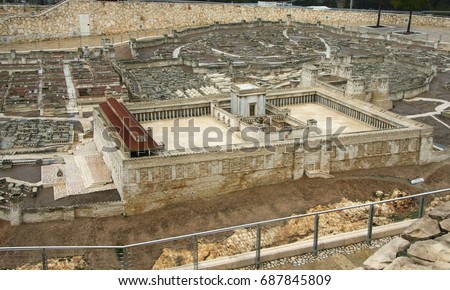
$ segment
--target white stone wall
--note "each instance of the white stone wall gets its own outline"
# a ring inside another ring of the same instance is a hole
[[[130,215],[137,214],[167,205],[191,200],[197,198],[206,198],[256,186],[279,183],[285,180],[302,177],[303,171],[303,152],[293,152],[285,146],[274,146],[271,152],[264,148],[256,148],[252,150],[227,152],[215,152],[163,157],[149,157],[127,160],[124,165],[126,180],[124,180],[125,214]],[[299,163],[295,167],[294,162]]]
[[[122,200],[123,198],[123,186],[122,171],[123,161],[124,157],[122,153],[119,149],[115,149],[115,143],[111,140],[107,140],[108,135],[105,128],[106,124],[99,116],[99,112],[96,110],[93,111],[94,125],[94,141],[96,145],[97,149],[102,155],[102,157],[106,165],[111,171],[111,175]]]
[[[259,18],[271,21],[286,20],[289,13],[293,21],[311,23],[315,23],[319,21],[324,24],[359,24],[363,25],[374,24],[377,16],[376,12],[340,11],[336,10],[326,11],[319,11],[299,8],[265,7],[242,5],[186,3],[153,3],[125,1],[121,2],[101,2],[86,0],[71,0],[47,12],[36,16],[22,15],[15,17],[5,18],[0,23],[0,35],[58,34],[79,34],[80,30],[79,14],[89,14],[89,25],[91,34],[98,34],[102,33],[109,34],[141,30],[175,28],[179,29],[187,27],[211,25],[216,22],[223,23],[234,23],[242,20],[255,21]],[[429,26],[450,27],[450,19],[442,17],[420,16],[414,16],[412,25],[421,26]],[[383,14],[382,20],[383,24],[406,25],[408,14]]]

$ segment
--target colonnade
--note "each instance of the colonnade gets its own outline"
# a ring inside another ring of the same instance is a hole
[[[330,108],[339,112],[347,116],[360,121],[374,127],[378,129],[387,129],[394,128],[395,126],[387,122],[374,117],[360,111],[338,103],[322,96],[318,96],[317,101],[326,107]]]
[[[210,109],[209,105],[204,107],[188,108],[168,110],[163,110],[151,112],[133,113],[133,115],[137,120],[139,122],[144,122],[158,120],[170,119],[188,117],[196,117],[210,114]]]
[[[334,110],[339,112],[349,117],[360,121],[378,129],[386,129],[395,128],[395,126],[377,118],[369,115],[356,109],[351,108],[335,101],[319,95],[304,95],[300,96],[286,97],[274,99],[269,99],[268,102],[272,105],[280,107],[284,106],[300,104],[313,103],[317,103]]]
[[[310,103],[314,103],[318,100],[316,100],[317,95],[313,94],[315,95],[308,95],[296,96],[286,97],[274,99],[269,99],[267,100],[269,104],[276,106],[283,106],[299,104]]]

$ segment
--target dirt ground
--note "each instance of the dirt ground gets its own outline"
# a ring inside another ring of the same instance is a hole
[[[355,201],[364,201],[372,198],[372,192],[377,190],[388,191],[399,189],[412,194],[430,190],[450,187],[450,159],[444,162],[418,166],[408,166],[344,172],[336,174],[333,179],[310,179],[305,176],[299,180],[286,182],[282,184],[255,188],[218,196],[210,199],[200,199],[175,205],[136,216],[100,218],[78,218],[72,221],[61,221],[33,224],[24,224],[14,227],[10,226],[8,222],[0,221],[0,246],[89,245],[122,245],[219,228],[303,213],[308,209],[317,205],[337,202],[345,197]],[[117,253],[111,252],[100,259],[91,257],[91,265],[95,268],[118,268]],[[166,244],[139,249],[144,252],[135,255],[146,256],[146,266],[141,268],[150,268]],[[426,182],[415,186],[410,185],[408,180],[419,176],[425,178]],[[179,243],[176,247],[186,247],[186,243]],[[5,255],[2,260],[9,258]],[[100,264],[94,265],[96,260]]]

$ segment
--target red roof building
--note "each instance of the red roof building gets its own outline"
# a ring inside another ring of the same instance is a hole
[[[150,156],[152,151],[162,148],[153,139],[152,137],[140,124],[128,110],[125,106],[114,98],[109,98],[106,102],[99,104],[101,113],[109,124],[117,133],[121,139],[121,143],[120,146],[123,152],[128,152],[131,157]]]

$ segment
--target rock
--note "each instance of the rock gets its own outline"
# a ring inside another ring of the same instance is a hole
[[[393,260],[391,264],[384,268],[384,270],[428,270],[432,268],[431,266],[426,266],[415,264],[410,258],[406,257],[399,257],[394,260]]]
[[[410,246],[410,242],[402,238],[396,238],[381,248],[375,253],[365,261],[363,265],[365,269],[369,269],[378,270],[383,269],[391,263],[396,258],[398,254],[406,250]]]
[[[434,270],[450,270],[450,263],[447,263],[439,261],[437,262],[436,262],[431,265],[433,271]]]
[[[415,264],[436,270],[449,270],[450,268],[450,263],[442,262],[443,261],[431,262],[427,261],[413,257],[410,257],[411,261]]]
[[[439,261],[447,263],[450,263],[450,248],[446,246],[438,241],[432,240],[423,241],[417,242],[411,245],[407,252],[409,256],[431,262],[435,262]]]
[[[450,218],[448,218],[444,220],[439,223],[440,226],[442,230],[444,230],[448,232],[450,232]]]
[[[428,215],[432,218],[441,221],[445,219],[450,218],[450,202],[447,202],[435,208],[431,211],[430,211]]]
[[[424,216],[413,223],[403,232],[402,237],[410,241],[416,241],[425,240],[436,237],[441,234],[441,230],[440,230],[438,221],[433,219],[428,216]]]
[[[435,241],[437,241],[447,246],[448,247],[450,247],[450,233],[449,233],[445,235],[435,239]]]
[[[432,262],[424,260],[414,257],[408,257],[413,263],[421,266],[431,267],[434,263],[435,262]]]

